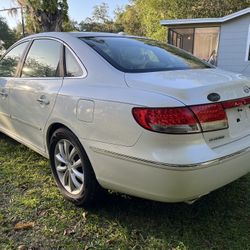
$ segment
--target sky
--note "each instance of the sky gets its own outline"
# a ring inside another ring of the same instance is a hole
[[[83,20],[87,17],[91,17],[93,8],[96,5],[98,5],[104,2],[108,4],[110,13],[109,13],[112,18],[114,17],[114,10],[118,7],[122,7],[130,2],[128,1],[130,0],[68,0],[69,10],[69,14],[70,18],[79,22]],[[8,23],[11,28],[15,27],[17,23],[21,21],[20,14],[19,12],[17,16],[18,17],[12,17],[6,13],[4,12],[0,12],[0,16],[1,16],[5,17]],[[13,7],[15,6],[11,0],[0,0],[0,10],[3,9]]]

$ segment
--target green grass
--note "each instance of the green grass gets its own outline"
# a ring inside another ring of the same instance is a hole
[[[166,204],[128,197],[124,195],[112,194],[108,195],[103,203],[87,211],[82,208],[76,207],[62,198],[55,185],[50,172],[48,161],[20,144],[5,136],[0,133],[0,249],[15,249],[19,246],[23,245],[30,249],[169,249],[173,250],[196,249],[250,249],[250,175],[246,176],[235,182],[208,195],[192,205],[180,204]],[[15,230],[14,226],[18,223],[27,223],[34,222],[34,228],[23,230]]]

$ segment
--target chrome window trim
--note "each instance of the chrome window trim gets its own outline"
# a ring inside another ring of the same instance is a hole
[[[43,80],[45,79],[49,81],[54,80],[63,80],[64,77],[62,76],[58,77],[22,77],[16,78],[14,79],[23,80],[30,80],[28,79],[35,80]]]
[[[45,79],[47,80],[52,79],[81,79],[86,78],[88,74],[87,70],[82,62],[73,50],[68,44],[61,40],[57,38],[45,36],[41,37],[40,37],[29,39],[32,43],[36,40],[53,40],[58,42],[64,46],[68,48],[73,55],[80,67],[83,73],[81,76],[75,77],[67,77],[63,76],[57,77],[21,77],[21,76],[18,78],[23,79],[31,79],[33,80],[38,79],[36,80]],[[22,69],[25,62],[26,57],[23,62]],[[27,57],[29,52],[29,50],[25,56]],[[26,41],[25,39],[24,41]],[[32,47],[32,44],[31,45]]]
[[[66,76],[62,77],[65,79],[81,79],[86,77],[87,75],[87,71],[85,67],[84,67],[82,62],[80,60],[76,55],[74,51],[68,46],[65,43],[64,46],[68,49],[69,49],[70,52],[76,60],[82,71],[82,75],[80,76],[76,76],[72,77]],[[65,52],[64,50],[64,59],[66,62]]]
[[[6,54],[10,52],[11,50],[20,45],[23,43],[28,42],[28,43],[32,40],[30,39],[24,39],[26,40],[22,40],[14,44],[8,48],[2,56],[1,55],[0,61],[4,58]]]
[[[247,43],[246,47],[245,62],[249,62],[250,60],[249,56],[250,52],[250,25],[249,23],[248,30]]]

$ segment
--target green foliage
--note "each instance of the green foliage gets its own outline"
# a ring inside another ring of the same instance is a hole
[[[122,29],[125,33],[133,35],[144,36],[146,32],[145,31],[145,27],[143,26],[141,21],[140,10],[139,10],[137,5],[127,5],[124,10],[120,9],[117,9],[115,13],[116,15],[116,23],[119,24]]]
[[[108,12],[109,14],[109,7],[107,3],[102,3],[99,5],[94,6],[92,16],[92,20],[96,22],[99,22],[104,23],[110,21],[110,18]]]
[[[109,8],[107,4],[106,3],[102,3],[102,4],[94,6],[92,14],[92,16],[79,23],[79,27],[80,31],[84,31],[101,32],[111,32],[116,33],[122,31],[123,31],[123,27],[117,22],[115,22],[110,18],[108,14],[109,12]]]
[[[16,38],[14,32],[11,31],[7,24],[4,20],[5,19],[0,18],[0,40],[4,42],[3,47],[6,49],[12,45],[16,40]],[[0,46],[0,51],[1,49],[1,44]]]
[[[64,32],[79,31],[79,26],[77,21],[71,20],[70,19],[68,20],[63,22],[63,30]]]
[[[181,0],[131,0],[131,4],[126,6],[122,12],[120,9],[115,21],[124,27],[125,32],[135,35],[142,35],[160,40],[166,40],[166,29],[159,24],[160,20],[164,19],[187,18],[219,17],[224,16],[248,7],[250,6],[250,0]]]
[[[17,40],[20,40],[23,36],[23,32],[22,23],[21,22],[17,23],[17,24],[15,28],[13,28],[13,31]]]
[[[231,14],[240,10],[250,7],[250,0],[211,0],[209,1],[205,0],[201,0],[197,1],[191,0],[193,2],[192,7],[189,11],[188,16],[195,18],[202,17],[221,17],[226,15]]]
[[[68,7],[67,0],[16,0],[20,6],[24,7],[26,11],[26,26],[28,33],[35,33],[43,31],[43,32],[54,31],[63,31],[63,23],[68,21]]]

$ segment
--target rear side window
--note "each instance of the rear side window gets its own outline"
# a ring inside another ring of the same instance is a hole
[[[84,37],[86,38],[80,38],[95,50],[111,64],[118,69],[124,72],[134,73],[141,72],[167,71],[174,70],[199,69],[206,68],[210,68],[210,66],[188,53],[175,47],[149,39],[125,37]]]
[[[24,65],[22,71],[21,77],[58,77],[60,74],[60,61],[62,45],[58,42],[53,40],[35,40],[32,45],[25,60]]]
[[[28,43],[29,42],[25,42],[23,43],[18,45],[11,50],[4,56],[0,62],[0,76],[3,77],[15,77],[15,76],[17,69],[18,64],[25,50]]]
[[[83,74],[82,70],[76,59],[69,49],[65,47],[65,76],[68,77],[79,77],[83,75]]]

